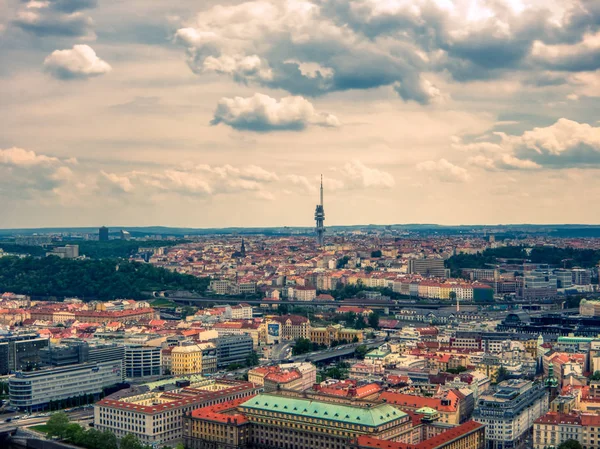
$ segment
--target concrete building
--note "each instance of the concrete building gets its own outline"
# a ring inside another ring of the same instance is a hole
[[[122,360],[106,362],[86,363],[46,369],[29,372],[18,372],[9,379],[9,396],[11,405],[21,410],[30,412],[46,409],[51,401],[58,401],[90,394],[97,397],[105,388],[122,382],[123,378]]]
[[[36,334],[19,334],[0,337],[0,375],[5,375],[12,371],[26,370],[36,368],[42,365],[40,358],[40,350],[48,346],[49,342],[48,338],[41,338]]]
[[[103,226],[99,228],[98,235],[98,240],[102,242],[107,242],[109,239],[109,230],[107,227]]]
[[[70,259],[79,258],[79,245],[66,245],[63,247],[57,247],[52,249],[52,251],[46,253],[47,256],[54,256],[62,258]]]
[[[272,317],[272,320],[281,323],[280,331],[282,340],[296,340],[300,338],[304,338],[306,339],[310,338],[310,321],[306,317],[295,315],[284,315]]]
[[[219,369],[224,368],[232,364],[244,364],[253,351],[253,338],[249,335],[246,334],[242,335],[225,335],[212,341],[214,343],[216,350],[217,364],[216,368]]]
[[[148,444],[156,447],[181,441],[183,437],[183,419],[186,414],[199,408],[214,405],[255,395],[258,391],[253,384],[246,382],[219,380],[215,381],[199,378],[184,382],[188,386],[181,386],[169,391],[153,391],[133,396],[116,399],[105,398],[94,405],[94,426],[100,431],[109,431],[115,434],[119,439],[129,434],[136,436],[143,444]]]
[[[52,344],[47,347],[40,350],[40,359],[42,364],[48,366],[64,366],[74,364],[89,362],[120,361],[124,360],[124,356],[125,350],[124,346],[115,344],[92,344],[79,340],[63,340],[64,344]]]
[[[175,375],[182,375],[203,373],[202,374],[215,372],[217,369],[217,350],[214,343],[201,343],[174,347],[171,352],[171,373]]]
[[[448,277],[448,271],[445,267],[443,259],[409,259],[408,264],[408,274],[418,274],[427,277],[434,277],[443,278]]]
[[[125,345],[124,356],[125,379],[139,379],[160,376],[162,373],[161,347],[138,345]]]
[[[574,440],[579,441],[582,446],[587,449],[600,449],[600,443],[597,433],[597,428],[600,427],[600,415],[596,414],[582,413],[572,413],[568,414],[553,412],[548,412],[547,414],[537,419],[534,424],[533,435],[533,449],[543,449],[551,447],[557,447],[562,443],[568,440]]]
[[[278,394],[261,394],[244,401],[238,400],[199,409],[184,418],[184,445],[191,449],[248,449],[271,448],[306,449],[322,448],[335,449],[365,449],[369,448],[412,449],[483,449],[484,427],[472,421],[456,428],[437,425],[434,421],[435,411],[423,410],[421,415],[410,415],[388,404],[361,401],[331,402],[317,396],[304,397],[290,392],[282,392]]]
[[[357,342],[361,342],[364,338],[364,334],[362,330],[349,329],[340,327],[340,326],[331,325],[326,327],[315,327],[310,329],[310,340],[315,343],[329,347],[334,342],[344,342],[348,343]]]
[[[528,448],[528,439],[531,435],[531,430],[536,420],[548,411],[548,394],[543,385],[523,380],[512,380],[501,382],[494,393],[480,396],[473,415],[473,420],[486,425],[486,449],[506,449],[510,448],[523,449]]]

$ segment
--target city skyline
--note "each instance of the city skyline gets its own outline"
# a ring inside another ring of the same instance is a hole
[[[9,0],[0,5],[0,207],[0,228],[118,225],[123,226],[162,225],[201,228],[230,227],[310,226],[321,172],[328,194],[328,225],[387,223],[487,224],[492,223],[600,223],[600,213],[594,201],[600,194],[600,123],[595,114],[600,93],[600,10],[595,0],[408,1],[330,0],[165,2],[31,1]]]

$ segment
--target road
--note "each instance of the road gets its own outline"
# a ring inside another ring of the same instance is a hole
[[[275,345],[271,349],[271,353],[269,359],[273,361],[278,361],[288,359],[291,354],[291,347],[293,346],[293,342],[286,342]]]
[[[26,416],[22,413],[13,413],[0,415],[0,432],[4,430],[16,427],[25,427],[42,424],[46,423],[49,418],[50,412],[48,412]],[[93,419],[93,408],[85,408],[87,409],[72,410],[67,413],[72,422],[78,422],[85,425]],[[11,422],[6,422],[6,419],[11,419]]]

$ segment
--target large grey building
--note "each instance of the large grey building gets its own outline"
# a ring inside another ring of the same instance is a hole
[[[161,347],[148,346],[142,345],[126,345],[124,356],[125,377],[128,379],[135,379],[159,376],[162,374],[162,351]]]
[[[63,344],[57,345],[50,345],[40,351],[40,357],[42,364],[49,366],[63,366],[80,363],[91,362],[99,362],[119,360],[124,360],[124,346],[115,344],[97,344],[74,340],[72,341],[67,341]]]
[[[36,334],[19,334],[0,337],[0,375],[6,375],[12,371],[25,370],[32,370],[41,366],[40,354],[40,350],[48,346],[49,342],[48,338],[41,338]]]
[[[449,277],[449,271],[445,267],[443,259],[435,259],[432,258],[428,259],[409,259],[408,264],[408,274],[417,274],[428,277],[438,277],[440,278]]]
[[[93,395],[97,398],[102,393],[104,388],[118,384],[123,381],[122,361],[111,361],[109,362],[85,363],[44,369],[30,372],[18,372],[9,379],[9,397],[11,406],[29,412],[47,409],[51,401],[60,401],[85,395]]]
[[[499,383],[493,393],[480,396],[473,414],[473,420],[486,425],[486,449],[525,449],[531,447],[531,433],[534,421],[548,412],[548,393],[542,383],[534,383],[524,380],[510,380]]]
[[[212,340],[216,347],[217,355],[217,368],[220,369],[236,363],[243,364],[247,361],[246,360],[253,350],[253,341],[251,336],[246,334],[241,335],[226,335],[222,336],[217,339]]]

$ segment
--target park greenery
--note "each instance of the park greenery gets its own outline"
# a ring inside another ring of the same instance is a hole
[[[100,431],[94,428],[87,429],[76,423],[70,422],[68,415],[63,412],[58,412],[51,415],[45,426],[38,426],[38,430],[44,430],[49,438],[55,438],[64,441],[73,445],[88,449],[152,449],[152,446],[142,444],[136,436],[132,434],[126,435],[119,441],[113,433],[109,431]],[[184,449],[182,445],[178,445],[176,449]],[[166,445],[163,449],[167,449]]]
[[[590,268],[595,266],[600,259],[600,250],[588,249],[548,247],[535,247],[528,251],[522,246],[505,246],[507,247],[491,248],[487,249],[480,253],[474,254],[458,254],[453,256],[446,260],[446,267],[450,269],[453,276],[459,276],[462,269],[467,268],[491,268],[500,262],[501,259],[509,259],[523,261],[528,261],[532,263],[543,264],[564,268],[570,268],[577,267]]]
[[[138,253],[140,248],[156,248],[173,246],[188,242],[185,240],[171,240],[167,241],[161,240],[156,241],[152,240],[148,241],[123,240],[97,241],[75,240],[71,241],[65,240],[45,246],[25,245],[9,242],[0,242],[0,248],[8,253],[19,254],[41,257],[45,256],[48,251],[55,247],[70,244],[79,245],[79,255],[94,259],[107,259],[128,258]]]
[[[582,446],[579,441],[572,439],[570,439],[565,441],[558,445],[557,449],[583,449]]]
[[[24,258],[8,257],[0,258],[0,291],[7,291],[34,296],[49,297],[78,297],[84,299],[113,299],[120,298],[143,299],[148,297],[148,292],[156,290],[185,290],[203,293],[207,288],[209,283],[208,279],[173,272],[147,264],[114,259],[94,260],[71,260],[51,256],[39,259],[28,257]]]

